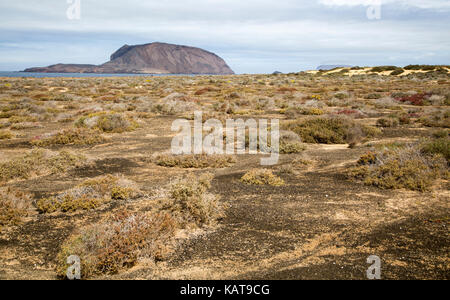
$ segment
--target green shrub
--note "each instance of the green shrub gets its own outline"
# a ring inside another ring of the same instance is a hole
[[[400,68],[395,70],[389,75],[395,76],[403,74],[405,71],[402,69]]]
[[[445,137],[436,139],[428,141],[423,143],[422,147],[422,151],[425,153],[430,154],[440,154],[445,157],[449,162],[450,160],[450,139],[447,134],[447,136]]]
[[[378,99],[382,98],[382,95],[378,93],[371,93],[367,95],[366,98],[367,99]]]
[[[394,66],[377,66],[379,67],[374,67],[369,71],[379,73],[381,72],[388,71],[394,71],[398,69],[398,67]]]
[[[329,118],[325,117],[320,117],[291,122],[286,124],[286,129],[292,131],[300,136],[303,142],[310,143],[335,144],[353,143],[365,137],[372,137],[377,134],[377,130],[369,126],[361,125],[350,119],[338,117]]]
[[[435,70],[438,66],[432,65],[409,65],[404,67],[405,70],[416,70],[431,71]]]
[[[441,130],[434,132],[433,135],[434,138],[443,138],[450,137],[450,131],[448,130]]]

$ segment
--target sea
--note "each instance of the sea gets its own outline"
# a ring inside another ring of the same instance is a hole
[[[58,77],[77,78],[102,77],[137,77],[135,76],[144,77],[148,77],[159,76],[157,77],[166,76],[199,76],[201,75],[185,74],[108,74],[86,73],[34,73],[30,72],[8,71],[0,71],[0,77],[15,77],[22,78],[20,77],[31,78],[54,78]]]

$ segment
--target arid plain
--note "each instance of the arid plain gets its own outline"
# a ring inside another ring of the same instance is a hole
[[[450,74],[447,66],[410,66],[404,69],[391,67],[339,69],[328,71],[272,75],[183,76],[104,78],[0,78],[0,279],[64,279],[67,256],[77,255],[81,258],[83,279],[366,279],[368,256],[377,255],[382,259],[382,278],[387,279],[450,279],[449,236]],[[171,155],[171,142],[176,133],[170,129],[176,119],[193,120],[194,111],[203,111],[203,119],[280,119],[280,162],[273,166],[261,166],[260,159],[266,155]]]

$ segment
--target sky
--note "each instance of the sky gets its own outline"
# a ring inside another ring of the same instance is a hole
[[[0,71],[18,71],[29,67],[46,66],[57,63],[76,63],[101,64],[108,61],[111,54],[125,44],[131,45],[148,43],[156,41],[198,47],[215,53],[224,59],[237,74],[250,73],[294,72],[313,69],[325,64],[345,64],[362,66],[424,64],[450,64],[450,0],[124,0],[0,0]]]

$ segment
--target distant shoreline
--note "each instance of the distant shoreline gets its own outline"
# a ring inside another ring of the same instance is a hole
[[[13,71],[0,71],[0,77],[17,78],[53,78],[65,77],[68,78],[88,78],[111,77],[157,77],[180,76],[214,76],[210,74],[161,74],[139,73],[45,73],[35,72]]]

